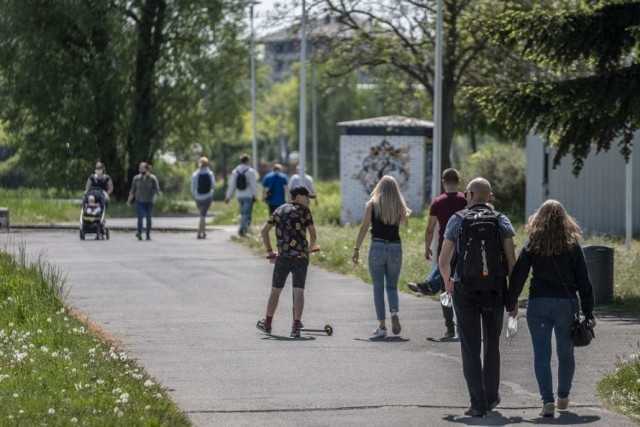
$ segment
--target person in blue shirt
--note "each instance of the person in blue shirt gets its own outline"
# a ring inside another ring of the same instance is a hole
[[[272,171],[265,175],[262,180],[263,192],[263,200],[269,205],[269,213],[272,214],[280,206],[286,203],[285,197],[288,191],[288,180],[286,175],[282,171],[282,165],[276,163],[273,167]]]

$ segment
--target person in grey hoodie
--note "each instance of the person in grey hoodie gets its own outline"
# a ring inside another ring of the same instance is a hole
[[[257,199],[257,179],[255,170],[249,165],[250,159],[250,155],[244,154],[240,156],[240,163],[232,172],[225,199],[227,205],[235,193],[240,207],[241,221],[238,233],[241,237],[245,236],[251,223],[251,219],[253,204]]]
[[[201,157],[198,161],[198,169],[192,174],[191,185],[191,192],[193,196],[200,214],[197,238],[202,239],[206,238],[206,216],[213,199],[213,193],[216,183],[214,173],[209,169],[208,164],[209,161],[207,157]]]

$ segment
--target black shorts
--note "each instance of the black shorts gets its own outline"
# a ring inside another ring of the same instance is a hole
[[[292,283],[294,288],[298,288],[305,289],[306,276],[309,262],[308,259],[284,257],[279,256],[276,260],[274,267],[272,279],[272,287],[279,288],[283,288],[290,272],[292,276]]]

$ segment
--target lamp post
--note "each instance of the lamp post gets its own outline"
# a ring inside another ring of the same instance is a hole
[[[306,160],[306,9],[305,0],[302,0],[302,13],[300,31],[300,38],[301,42],[300,49],[300,97],[299,101],[300,105],[299,110],[299,173],[301,185],[305,183],[306,171],[305,172]]]
[[[250,89],[251,103],[252,131],[252,158],[254,171],[257,171],[258,160],[257,143],[256,122],[255,77],[255,47],[254,24],[254,6],[261,3],[259,2],[252,2],[250,5],[250,57],[251,79],[251,85]]]
[[[432,201],[440,194],[441,176],[442,121],[442,43],[443,21],[443,13],[442,0],[437,1],[435,52],[434,85],[434,101],[433,105],[434,117],[432,156],[431,201]],[[437,247],[438,239],[433,239],[432,244],[432,250],[434,254],[438,254]],[[433,259],[433,264],[437,266],[437,255]]]

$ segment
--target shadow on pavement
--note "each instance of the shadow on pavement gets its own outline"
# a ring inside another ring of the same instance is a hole
[[[353,339],[357,341],[368,342],[375,342],[373,343],[380,342],[386,343],[399,342],[407,342],[411,340],[397,336],[392,336],[394,337],[372,337],[367,339],[359,338],[355,338]]]
[[[449,422],[469,425],[490,426],[500,426],[518,424],[562,425],[583,425],[593,423],[601,420],[601,417],[593,415],[579,415],[573,412],[566,411],[558,412],[555,418],[550,418],[538,417],[530,419],[525,419],[521,417],[505,417],[499,412],[494,410],[485,417],[481,418],[467,417],[465,416],[461,417],[454,415],[447,415],[442,419]]]
[[[284,336],[269,334],[260,339],[267,340],[288,341],[309,341],[316,340],[316,338],[311,336],[300,337],[296,338],[294,337]]]

